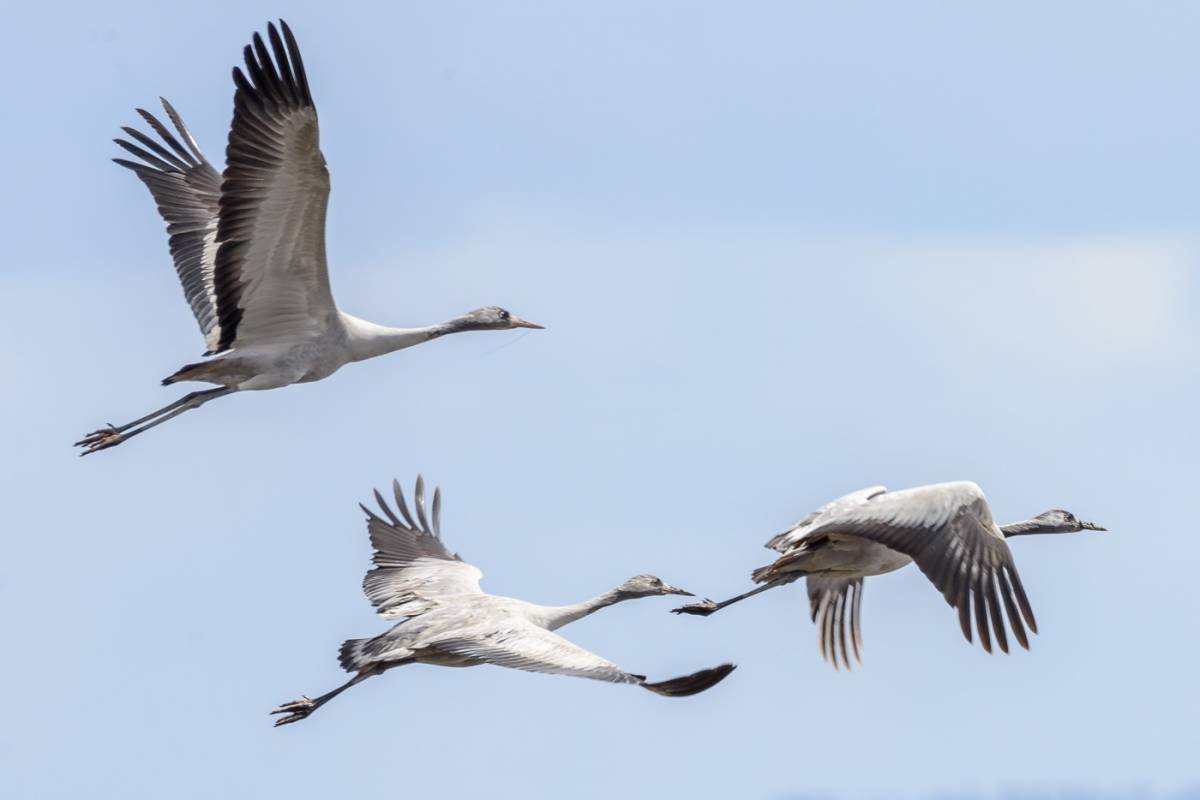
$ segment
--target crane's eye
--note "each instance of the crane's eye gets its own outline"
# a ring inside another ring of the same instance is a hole
[[[506,310],[502,309],[499,314],[500,318],[507,321],[510,317],[510,313]]]

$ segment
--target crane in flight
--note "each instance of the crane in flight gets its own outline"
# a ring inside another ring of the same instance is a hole
[[[380,356],[450,334],[468,331],[542,327],[496,306],[484,307],[437,324],[413,328],[392,328],[354,317],[338,308],[333,299],[326,262],[325,222],[330,183],[326,162],[320,150],[317,115],[298,45],[287,23],[269,24],[266,39],[256,33],[244,52],[245,70],[234,68],[234,112],[222,175],[206,159],[176,110],[164,99],[162,105],[176,132],[146,110],[137,110],[161,141],[132,127],[122,128],[128,138],[114,141],[137,160],[113,159],[136,174],[149,189],[167,226],[171,253],[183,291],[206,342],[205,360],[185,365],[162,381],[163,385],[190,381],[214,384],[219,388],[196,391],[124,425],[102,427],[75,443],[85,455],[114,446],[211,400],[239,391],[272,389],[326,378],[346,364]]]
[[[728,663],[662,682],[649,682],[644,675],[634,674],[554,633],[557,629],[611,605],[633,599],[666,595],[692,595],[651,575],[637,575],[613,589],[588,600],[564,606],[544,606],[517,599],[487,594],[480,589],[481,570],[446,549],[440,537],[441,490],[435,490],[430,513],[426,512],[423,480],[418,476],[415,491],[415,516],[411,513],[398,482],[392,481],[398,517],[378,491],[374,492],[382,517],[362,504],[373,549],[373,567],[362,581],[365,594],[382,618],[403,620],[378,636],[345,640],[339,652],[340,665],[354,676],[340,686],[315,698],[303,697],[275,708],[276,726],[300,721],[351,687],[391,669],[415,663],[459,667],[490,664],[532,672],[557,674],[638,686],[664,696],[678,697],[696,694],[716,685],[736,668]]]
[[[752,571],[752,579],[759,587],[719,603],[707,600],[673,609],[674,613],[705,616],[764,591],[806,578],[812,620],[817,624],[819,652],[837,669],[839,662],[850,670],[850,652],[861,665],[862,636],[860,620],[864,577],[892,572],[914,562],[957,611],[963,636],[972,641],[972,600],[975,627],[984,650],[991,653],[993,632],[1000,650],[1009,652],[1002,607],[1015,637],[1023,649],[1029,646],[1025,625],[1036,634],[1036,621],[1006,539],[1018,535],[1107,530],[1057,508],[1016,524],[997,526],[981,488],[973,482],[950,482],[890,492],[883,486],[868,487],[831,501],[767,542],[766,547],[781,554],[773,563]]]

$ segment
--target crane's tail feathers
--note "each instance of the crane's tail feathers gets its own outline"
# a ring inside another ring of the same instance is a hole
[[[766,548],[779,551],[786,549],[786,543],[789,536],[794,532],[793,528],[773,536],[765,545]]]
[[[752,571],[752,580],[756,583],[761,583],[768,582],[773,576],[773,569],[775,565],[771,564],[756,569]]]
[[[196,381],[218,383],[215,379],[220,371],[218,367],[221,363],[221,359],[215,359],[207,361],[186,364],[174,373],[162,380],[161,385],[166,386],[183,381]]]
[[[366,651],[371,638],[348,639],[339,648],[339,663],[346,672],[358,672],[368,665],[372,659]]]
[[[688,675],[655,683],[647,683],[643,681],[640,685],[646,689],[664,696],[675,697],[684,697],[700,693],[714,686],[725,678],[737,667],[729,662],[719,666],[702,670]]]
[[[804,570],[795,566],[800,561],[809,555],[808,548],[800,548],[782,555],[772,563],[758,568],[752,571],[751,578],[756,583],[778,582],[780,585],[792,582],[807,574]]]
[[[161,385],[166,386],[182,381],[193,380],[192,374],[194,374],[205,366],[205,362],[196,362],[198,363],[186,364],[174,373],[161,381]]]

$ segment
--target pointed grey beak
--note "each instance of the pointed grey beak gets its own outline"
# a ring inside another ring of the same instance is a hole
[[[1083,521],[1080,521],[1081,530],[1107,531],[1107,529],[1095,523]]]
[[[545,326],[528,321],[514,315],[510,315],[510,326],[515,327],[534,329],[545,329]]]
[[[660,591],[661,594],[666,595],[696,596],[694,594],[683,589],[666,584],[665,583]]]

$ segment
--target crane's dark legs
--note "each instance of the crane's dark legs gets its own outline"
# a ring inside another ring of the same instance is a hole
[[[292,723],[305,719],[320,707],[336,697],[346,690],[370,677],[381,674],[388,669],[408,663],[408,660],[383,664],[371,665],[360,671],[344,684],[316,698],[301,697],[301,699],[282,704],[270,714],[286,714],[274,722],[275,727]]]
[[[686,605],[673,609],[671,613],[707,616],[728,606],[782,584],[783,582],[772,581],[747,592],[718,603],[706,598],[701,602]]]
[[[192,392],[164,407],[121,426],[110,425],[89,434],[74,445],[85,448],[80,455],[85,455],[115,446],[138,434],[169,420],[185,412],[199,407],[209,401],[236,391],[226,386],[214,389]]]

